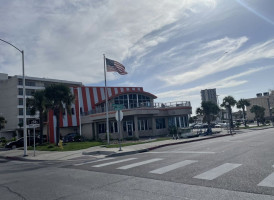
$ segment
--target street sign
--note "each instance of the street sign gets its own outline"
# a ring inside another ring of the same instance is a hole
[[[116,110],[115,117],[118,122],[121,121],[122,121],[123,117],[123,112],[120,110],[118,110],[117,112]],[[119,113],[120,111],[120,115],[119,117]],[[120,120],[119,118],[120,116]]]
[[[39,119],[30,119],[26,122],[29,122],[27,124],[30,126],[35,127],[33,126],[38,127],[40,126],[40,124]]]
[[[112,104],[113,108],[116,110],[122,110],[124,107],[124,105],[122,104]]]

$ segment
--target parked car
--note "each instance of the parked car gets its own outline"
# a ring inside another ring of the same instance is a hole
[[[64,143],[71,142],[77,142],[81,141],[81,138],[79,134],[75,133],[70,133],[68,134],[63,137],[63,141]]]
[[[24,137],[22,137],[15,141],[13,141],[6,143],[5,148],[10,148],[12,149],[20,147],[24,147]],[[27,137],[27,146],[33,145],[34,143],[34,137]],[[35,138],[35,143],[39,143],[39,138]]]
[[[223,127],[219,124],[215,124],[214,127],[216,128],[220,128]]]

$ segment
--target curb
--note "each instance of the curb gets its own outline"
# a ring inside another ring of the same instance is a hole
[[[126,152],[118,153],[111,154],[106,156],[107,157],[116,157],[121,156],[134,154],[147,152],[152,150],[168,146],[182,144],[187,143],[191,143],[193,142],[206,140],[220,137],[231,136],[230,134],[224,134],[222,135],[214,136],[210,137],[202,138],[194,140],[184,141],[182,141],[174,143],[164,144],[153,147],[148,148],[139,150]]]
[[[0,156],[0,158],[6,159],[9,160],[21,161],[25,161],[34,162],[40,161],[42,160],[38,160],[28,159],[24,157],[14,156]]]

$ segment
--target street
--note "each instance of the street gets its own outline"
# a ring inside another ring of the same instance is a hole
[[[14,161],[0,160],[0,172],[1,176],[0,187],[1,199],[204,199],[274,199],[274,146],[273,129],[266,129],[254,131],[208,140],[160,148],[146,153],[115,157],[108,157],[101,159],[97,159],[86,157],[85,159],[60,162],[39,161]]]

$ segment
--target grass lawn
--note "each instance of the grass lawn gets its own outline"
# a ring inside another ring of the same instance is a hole
[[[43,151],[69,151],[85,149],[90,147],[104,145],[104,147],[109,148],[118,148],[119,146],[119,144],[113,144],[107,145],[105,144],[107,143],[91,141],[93,142],[79,142],[63,143],[63,149],[58,146],[57,146],[54,144],[44,144],[40,146],[36,146],[36,150]],[[167,140],[171,139],[169,138],[158,138],[156,139],[141,141],[123,141],[122,145],[120,146],[127,146],[141,144],[160,141]],[[33,147],[28,147],[28,150],[33,150]]]
[[[44,144],[40,146],[36,146],[36,150],[43,151],[71,151],[85,149],[90,147],[103,145],[103,143],[101,142],[93,142],[95,141],[90,142],[86,141],[88,142],[79,142],[63,143],[63,149],[58,146],[57,146],[54,144]],[[33,147],[28,147],[29,150],[33,150]]]
[[[247,124],[247,127],[239,127],[239,129],[247,129],[258,128],[267,127],[271,125],[272,124],[268,124],[264,125],[256,126],[249,127]]]
[[[121,146],[123,147],[125,146],[129,146],[134,145],[147,143],[156,142],[166,140],[170,140],[170,138],[157,138],[157,139],[142,141],[130,141],[122,142]],[[119,144],[112,144],[108,145],[105,145],[106,148],[119,148],[120,146]]]

